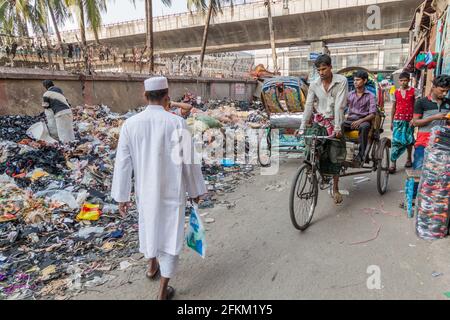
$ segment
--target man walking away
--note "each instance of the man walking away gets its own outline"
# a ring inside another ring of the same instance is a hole
[[[61,89],[55,86],[51,80],[46,80],[42,83],[46,91],[43,96],[43,107],[45,108],[45,112],[50,135],[62,143],[67,143],[75,140],[75,137],[73,125],[73,115],[70,106]]]
[[[146,110],[126,120],[121,130],[117,152],[113,179],[112,196],[119,204],[120,213],[125,216],[130,206],[130,197],[132,186],[132,176],[134,172],[134,186],[137,209],[139,213],[139,237],[140,251],[149,261],[146,277],[155,280],[159,272],[161,276],[158,299],[163,300],[171,299],[175,292],[173,288],[168,286],[170,279],[175,276],[180,255],[184,242],[184,234],[186,193],[197,202],[200,196],[207,193],[200,165],[178,161],[174,158],[180,153],[193,155],[193,147],[189,136],[189,148],[185,147],[186,141],[180,130],[188,132],[185,120],[166,111],[170,102],[167,79],[163,77],[155,77],[145,81],[145,95],[149,105]],[[176,147],[180,141],[184,141],[179,151]]]

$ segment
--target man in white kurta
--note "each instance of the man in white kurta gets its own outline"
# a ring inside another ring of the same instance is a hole
[[[173,288],[168,286],[168,282],[175,274],[179,256],[182,250],[184,242],[184,234],[186,193],[198,202],[199,197],[207,192],[201,170],[201,165],[180,160],[174,156],[174,150],[191,154],[192,150],[186,150],[185,143],[180,145],[181,135],[181,129],[188,129],[184,119],[165,111],[170,102],[167,79],[163,77],[156,77],[145,81],[146,96],[149,104],[146,110],[128,119],[122,127],[116,156],[112,190],[112,196],[120,205],[120,210],[123,216],[129,207],[133,173],[137,208],[139,213],[139,233],[140,251],[149,261],[149,269],[147,276],[153,279],[160,270],[161,276],[161,285],[159,299],[170,299],[174,292]]]

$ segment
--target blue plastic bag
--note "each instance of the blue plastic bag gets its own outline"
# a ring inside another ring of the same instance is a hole
[[[190,208],[190,215],[189,222],[186,234],[186,238],[187,246],[197,253],[204,259],[206,255],[206,245],[205,230],[199,215],[198,212],[198,208],[196,204]]]

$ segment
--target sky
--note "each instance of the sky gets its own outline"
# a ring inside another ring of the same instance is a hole
[[[106,14],[103,14],[103,24],[108,24],[145,18],[145,9],[144,0],[136,0],[136,6],[135,8],[130,0],[108,0],[108,10]],[[186,0],[172,0],[172,7],[167,7],[158,0],[153,0],[153,15],[156,16],[166,15],[186,12],[187,10]],[[75,19],[72,22],[68,21],[62,30],[69,30],[78,28]]]
[[[144,0],[136,0],[136,6],[135,8],[130,0],[107,0],[108,4],[108,10],[106,14],[103,14],[103,24],[108,24],[145,18],[145,9]],[[168,7],[162,4],[161,0],[153,0],[153,15],[156,16],[166,15],[187,12],[187,7],[186,0],[172,0],[172,6]],[[63,31],[68,30],[77,29],[76,18],[73,22],[68,21],[62,29]],[[244,0],[235,0],[234,3],[240,3]]]

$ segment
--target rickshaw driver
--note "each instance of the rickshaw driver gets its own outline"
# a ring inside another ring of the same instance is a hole
[[[338,140],[326,140],[321,147],[320,154],[320,172],[324,175],[329,175],[333,176],[333,198],[335,203],[339,204],[343,202],[343,197],[339,190],[339,175],[344,161],[346,157],[346,144],[342,132],[341,126],[344,120],[344,110],[347,104],[348,90],[348,82],[345,76],[332,73],[332,61],[329,55],[323,54],[318,57],[315,63],[320,78],[312,82],[309,88],[303,119],[299,132],[300,135],[309,135],[314,134],[318,136],[332,136]],[[313,114],[313,106],[316,99],[318,102],[312,125],[307,130],[306,128],[310,121]],[[308,156],[309,151],[308,145],[306,152]]]

